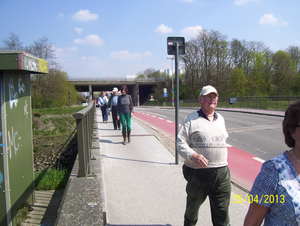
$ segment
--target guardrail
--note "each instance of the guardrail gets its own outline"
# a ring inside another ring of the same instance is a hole
[[[72,115],[76,119],[77,125],[77,144],[78,148],[79,168],[79,174],[78,172],[79,177],[86,177],[90,172],[91,149],[92,145],[93,128],[95,115],[95,102],[93,101],[89,103],[88,107],[87,107],[80,111]]]
[[[249,96],[247,97],[240,97],[228,98],[230,97],[224,98],[219,97],[218,106],[221,107],[228,107],[243,108],[247,108],[271,110],[286,110],[291,103],[295,101],[300,99],[300,96]]]
[[[75,82],[89,82],[106,81],[113,81],[124,82],[128,81],[145,82],[159,82],[168,80],[168,78],[98,78],[94,77],[96,78],[69,78],[68,81]]]
[[[94,147],[100,147],[99,139],[95,139],[95,134],[92,132],[99,129],[94,126],[97,124],[96,120],[96,110],[94,101],[90,101],[88,106],[84,109],[78,112],[73,115],[77,122],[77,129],[78,155],[76,159],[61,201],[57,214],[57,218],[54,226],[77,225],[96,225],[103,226],[107,225],[105,201],[100,151]]]
[[[286,110],[289,105],[293,102],[300,99],[300,96],[249,96],[247,97],[219,97],[218,107],[243,108],[247,108],[271,110]],[[198,99],[193,99],[189,100],[179,100],[179,107],[200,107]],[[171,106],[171,101],[160,100],[158,101],[149,101],[146,106]]]

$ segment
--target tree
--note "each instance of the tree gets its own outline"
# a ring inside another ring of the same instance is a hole
[[[81,104],[81,98],[75,88],[74,84],[68,83],[68,74],[65,72],[60,70],[56,71],[50,68],[49,74],[43,75],[40,79],[40,84],[36,90],[36,82],[34,81],[31,82],[33,94],[32,97],[33,108],[45,108],[54,107],[69,106],[69,91],[71,96],[71,103],[76,104]]]
[[[293,62],[294,63],[296,68],[297,68],[297,71],[300,71],[300,47],[296,46],[289,46],[286,51],[287,52],[290,54],[290,58]]]
[[[271,76],[271,72],[270,67],[268,67],[272,62],[271,63],[270,55],[266,52],[260,52],[252,51],[251,54],[251,60],[250,73],[248,77],[248,94],[252,96],[255,95],[269,95],[271,90],[271,84],[270,80]]]
[[[231,66],[234,68],[243,68],[244,56],[246,51],[246,47],[244,46],[242,42],[236,39],[233,39],[230,43],[230,56]]]
[[[9,37],[8,38],[3,40],[4,46],[0,49],[7,50],[19,50],[23,49],[22,44],[22,43],[19,38],[19,35],[15,34],[16,33],[11,32]]]
[[[228,83],[231,95],[235,96],[243,96],[245,95],[247,90],[246,89],[247,80],[242,68],[233,68],[235,69],[231,69],[231,74],[229,78],[229,82]]]
[[[214,83],[211,84],[213,84],[217,87],[220,92],[225,93],[226,88],[227,84],[226,84],[228,76],[229,76],[230,72],[230,65],[228,60],[229,52],[228,47],[227,36],[223,35],[219,32],[215,31],[211,31],[210,34],[212,40],[213,56],[213,60],[215,63],[215,67],[213,70],[213,75]]]
[[[280,50],[276,52],[272,58],[273,64],[272,84],[274,85],[274,93],[279,96],[282,95],[289,95],[293,82],[295,78],[296,70],[295,66],[291,60],[290,59],[289,53],[288,53],[284,51]]]
[[[146,68],[142,73],[146,78],[150,78],[151,76],[151,74],[155,73],[157,70],[153,68]]]
[[[138,76],[134,79],[137,81],[138,80],[144,80],[145,78],[146,77],[142,74],[141,74],[137,75]]]
[[[196,36],[197,37],[186,43],[186,54],[180,57],[183,62],[185,69],[185,74],[186,84],[196,89],[200,86],[203,86],[209,84],[216,86],[221,92],[225,90],[226,83],[229,72],[230,67],[228,59],[228,46],[227,37],[219,32],[213,30],[209,31],[203,30]]]
[[[192,40],[186,43],[185,46],[185,55],[182,55],[180,59],[184,63],[185,73],[185,83],[191,87],[194,87],[200,84],[201,78],[201,73],[200,50],[197,45],[197,41],[193,38]]]
[[[58,66],[55,63],[56,56],[55,53],[54,44],[50,42],[48,38],[44,37],[33,42],[33,44],[27,47],[25,47],[25,51],[35,56],[48,61],[49,63],[49,68],[56,67]]]
[[[54,63],[55,57],[55,53],[54,44],[49,41],[48,38],[44,37],[33,42],[33,44],[25,48],[25,51],[35,56],[48,61],[48,65],[49,71],[52,69],[58,70],[58,65]],[[39,74],[34,74],[33,76],[32,74],[32,79],[35,79],[35,93],[38,93],[38,89],[42,79],[44,78],[44,76]]]

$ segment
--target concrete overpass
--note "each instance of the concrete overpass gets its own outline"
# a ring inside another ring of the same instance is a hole
[[[159,83],[164,83],[167,81],[164,79],[137,79],[115,78],[69,78],[68,81],[73,83],[76,88],[79,92],[89,92],[90,97],[94,96],[94,92],[108,91],[112,91],[113,87],[120,89],[122,85],[126,85],[129,89],[129,93],[132,97],[134,106],[144,105],[149,99],[149,94],[153,93],[152,89]],[[95,98],[99,98],[96,95]]]

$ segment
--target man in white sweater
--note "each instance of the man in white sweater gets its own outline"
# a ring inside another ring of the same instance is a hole
[[[218,94],[216,89],[209,85],[203,87],[198,99],[201,109],[187,115],[182,125],[178,135],[178,150],[180,154],[185,160],[183,167],[183,173],[187,183],[186,189],[187,197],[186,209],[184,219],[184,226],[191,226],[196,225],[198,218],[199,208],[208,196],[210,201],[212,220],[213,225],[230,225],[229,212],[229,207],[231,191],[230,174],[227,161],[227,149],[226,140],[228,136],[225,126],[224,118],[219,114],[215,112],[218,100]]]

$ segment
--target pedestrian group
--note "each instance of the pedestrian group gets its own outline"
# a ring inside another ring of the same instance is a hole
[[[109,94],[105,95],[105,92],[102,92],[98,100],[98,103],[102,113],[103,122],[107,124],[108,118],[108,112],[111,112],[112,116],[114,130],[121,130],[121,124],[122,128],[123,143],[125,146],[127,142],[130,143],[131,141],[131,118],[134,112],[134,108],[132,98],[128,93],[129,93],[128,87],[124,84],[121,88],[121,93],[119,96],[118,91],[119,91],[117,87],[113,88],[111,97]]]

